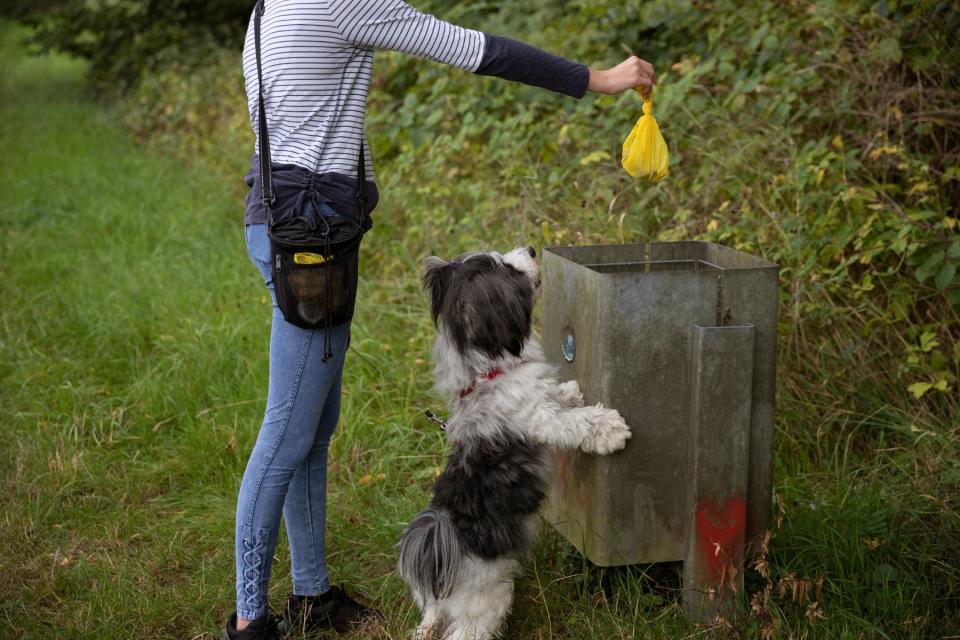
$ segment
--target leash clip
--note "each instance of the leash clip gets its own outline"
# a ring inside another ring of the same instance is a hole
[[[425,415],[427,419],[438,424],[441,431],[446,432],[447,428],[447,422],[437,416],[430,410],[426,410]]]

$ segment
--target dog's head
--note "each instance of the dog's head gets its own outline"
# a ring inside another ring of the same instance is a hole
[[[536,294],[540,284],[540,272],[534,248],[516,248],[504,255],[494,252],[465,254],[450,262],[434,257],[426,258],[423,278],[424,288],[429,292],[434,323],[447,335],[461,356],[473,350],[495,360],[508,355],[519,357],[531,330],[532,313]]]

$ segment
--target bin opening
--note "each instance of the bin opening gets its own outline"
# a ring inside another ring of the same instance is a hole
[[[584,264],[583,266],[599,273],[634,273],[676,271],[720,271],[721,267],[703,260],[692,259],[686,260],[642,261]]]

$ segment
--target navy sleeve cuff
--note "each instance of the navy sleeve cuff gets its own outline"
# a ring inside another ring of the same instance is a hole
[[[508,80],[520,82],[577,98],[581,98],[585,94],[589,80],[589,70],[587,66],[547,52],[522,42],[485,33],[485,48],[483,58],[475,73],[481,75],[494,76]]]

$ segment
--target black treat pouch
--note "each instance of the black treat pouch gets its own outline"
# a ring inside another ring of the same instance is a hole
[[[308,329],[336,327],[351,320],[354,312],[358,280],[358,255],[363,232],[362,224],[349,216],[314,214],[274,220],[269,229],[271,245],[272,271],[277,303],[287,321],[299,327]]]

